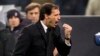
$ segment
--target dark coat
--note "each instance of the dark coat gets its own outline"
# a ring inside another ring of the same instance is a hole
[[[8,52],[6,56],[9,56],[7,55],[12,56],[15,46],[17,42],[18,37],[19,38],[22,28],[21,24],[20,26],[19,26],[13,29],[15,30],[11,31],[10,28],[11,27],[6,27],[6,29],[2,31],[2,35],[1,33],[3,39],[4,38],[7,40],[3,41],[7,43],[4,45],[8,45],[5,47],[9,50],[7,50],[9,53]],[[6,31],[7,31],[7,32],[6,33]]]
[[[28,26],[23,30],[22,34],[19,38],[15,49],[14,54],[13,56],[53,56],[53,53],[54,47],[57,47],[59,52],[62,56],[67,56],[70,50],[70,47],[65,44],[62,40],[60,36],[60,31],[59,27],[54,28],[56,29],[51,29],[50,34],[49,32],[49,37],[46,37],[46,33],[45,33],[43,28],[40,22],[37,23],[33,25],[33,24],[29,26]]]
[[[20,25],[16,27],[12,30],[11,29],[9,26],[6,27],[10,32],[12,36],[15,40],[14,42],[16,43],[18,38],[19,38],[20,35],[22,30],[23,30],[24,26],[23,27],[20,23]]]
[[[9,31],[10,30],[4,29],[2,30],[0,30],[0,56],[11,56],[13,52],[12,48],[14,45],[13,46],[14,39],[11,35]]]
[[[9,30],[5,28],[7,27],[6,26],[0,22],[0,56],[11,56],[13,52],[12,49],[13,45],[14,47],[13,43],[14,39],[11,35]]]

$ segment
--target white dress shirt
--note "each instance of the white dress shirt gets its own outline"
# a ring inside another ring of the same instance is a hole
[[[44,21],[40,21],[42,25],[45,32],[46,33],[47,32],[47,28],[49,28],[42,22]]]

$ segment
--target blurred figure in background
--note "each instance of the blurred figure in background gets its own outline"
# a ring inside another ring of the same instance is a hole
[[[25,10],[26,16],[25,20],[22,22],[22,25],[26,26],[32,23],[34,24],[39,21],[40,10],[40,6],[41,7],[39,3],[30,3],[30,4],[26,6]]]
[[[86,16],[91,15],[100,15],[100,0],[89,0],[86,10],[85,15],[88,15]]]
[[[12,50],[12,46],[14,45],[12,45],[14,41],[14,39],[10,33],[10,31],[4,27],[6,27],[6,26],[0,22],[0,56],[11,56],[13,52]]]
[[[14,5],[10,4],[12,5],[1,5],[0,17],[0,21],[4,24],[6,25],[7,19],[6,15],[7,11],[11,10],[12,9],[16,9]]]
[[[15,39],[16,42],[17,40],[17,39],[20,34],[23,27],[21,24],[22,20],[20,12],[14,9],[10,10],[7,12],[7,20],[8,18],[7,23],[7,28],[8,28]]]
[[[26,11],[26,17],[29,21],[30,19],[32,23],[36,23],[39,19],[40,9],[40,4],[38,3],[33,3],[29,4],[26,8],[25,13]]]
[[[20,12],[14,9],[10,10],[7,12],[7,28],[10,32],[10,33],[13,38],[14,39],[10,41],[13,43],[8,46],[10,46],[9,49],[10,47],[13,52],[14,50],[14,48],[17,42],[18,37],[21,35],[21,30],[22,32],[23,26],[21,24],[22,20]],[[12,53],[11,52],[11,54],[12,54]]]

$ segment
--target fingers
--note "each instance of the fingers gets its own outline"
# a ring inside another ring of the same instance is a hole
[[[63,26],[64,30],[71,31],[72,31],[72,27],[68,24],[64,23]]]
[[[58,56],[58,51],[56,47],[53,52],[53,56]]]
[[[68,24],[64,23],[66,24],[63,24],[64,32],[66,39],[68,38],[69,40],[71,36],[72,27]]]
[[[68,33],[70,33],[72,31],[72,27],[68,24],[63,24],[64,31]]]

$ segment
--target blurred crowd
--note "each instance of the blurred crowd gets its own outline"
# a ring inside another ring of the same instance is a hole
[[[17,40],[21,34],[21,33],[24,28],[25,27],[26,27],[31,24],[35,24],[38,20],[39,21],[40,6],[40,4],[38,3],[31,3],[27,5],[25,9],[25,14],[23,14],[27,16],[23,17],[21,14],[21,11],[20,11],[14,7],[11,7],[10,9],[5,8],[8,9],[4,11],[0,11],[3,13],[0,13],[0,14],[4,13],[3,15],[5,15],[4,18],[0,18],[0,56],[12,56],[12,54],[14,50],[14,48],[17,42]],[[9,8],[9,6],[7,7]],[[4,19],[6,20],[3,20]]]
[[[32,2],[37,2],[41,4],[48,2],[53,3],[54,3],[60,6],[61,14],[64,15],[84,15],[85,13],[86,8],[87,6],[88,0],[23,0],[25,1],[19,0],[8,0],[10,1],[6,0],[1,0],[0,3],[0,5],[11,5],[12,4],[16,6],[16,7],[20,7],[23,12],[26,6],[27,5]]]
[[[4,21],[8,21],[6,19],[6,15],[7,11],[9,11],[11,9],[15,9],[19,11],[21,13],[22,17],[25,17],[26,16],[25,11],[25,7],[32,2],[34,2],[38,3],[42,5],[44,3],[49,3],[47,2],[52,3],[59,5],[60,9],[61,15],[85,15],[94,14],[91,12],[95,12],[93,10],[95,9],[92,9],[93,5],[92,7],[93,3],[92,5],[90,4],[92,0],[87,1],[89,0],[23,0],[25,1],[21,0],[0,0],[0,16],[1,14],[0,21],[3,22],[5,24],[7,23]],[[96,9],[97,12],[98,14],[99,12],[97,10]],[[93,0],[94,4],[96,1],[94,2]],[[99,7],[95,8],[97,9]]]

